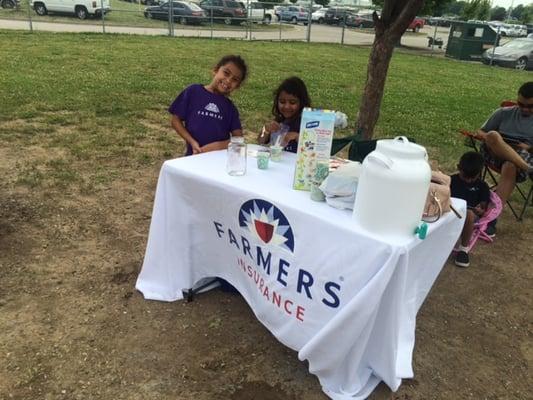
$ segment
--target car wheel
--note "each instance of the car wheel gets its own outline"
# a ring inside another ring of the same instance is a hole
[[[81,20],[83,20],[87,18],[88,17],[88,13],[86,8],[82,6],[78,6],[75,10],[76,16]]]
[[[323,18],[319,18],[318,20],[318,24],[323,24],[324,23],[324,19]]]
[[[42,3],[37,3],[33,5],[35,6],[34,7],[35,11],[38,15],[43,16],[47,14],[47,10],[44,4]]]
[[[151,12],[147,11],[148,12],[144,12],[146,13],[144,14],[146,18],[151,19],[153,18],[153,16]]]
[[[413,30],[413,32],[418,33],[420,31],[420,27],[418,24]]]
[[[13,0],[3,0],[1,3],[2,8],[8,9],[12,9],[15,8],[15,1]]]
[[[231,25],[232,23],[232,19],[228,17],[226,17],[223,22],[224,22],[225,25]]]
[[[264,24],[270,24],[271,22],[271,16],[269,15],[265,15],[263,21]]]
[[[296,24],[297,24],[297,19],[296,17],[292,17],[290,21],[291,23]]]
[[[525,70],[527,65],[527,58],[525,57],[521,57],[521,58],[517,60],[515,65],[515,69],[520,70]]]
[[[187,19],[184,17],[180,17],[179,19],[179,23],[182,25],[187,25]]]

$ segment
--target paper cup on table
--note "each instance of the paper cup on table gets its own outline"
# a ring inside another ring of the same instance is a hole
[[[310,192],[310,198],[315,201],[321,202],[325,201],[325,196],[319,187],[320,185],[321,184],[314,182],[311,183]]]
[[[266,170],[268,168],[270,156],[270,152],[262,150],[257,151],[257,165],[258,169]]]
[[[270,148],[271,153],[271,157],[272,161],[277,162],[281,161],[282,155],[283,147],[279,145],[272,145]]]

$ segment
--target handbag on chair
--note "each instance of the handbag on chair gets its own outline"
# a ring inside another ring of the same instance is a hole
[[[447,175],[439,171],[432,171],[431,181],[423,213],[422,220],[426,222],[435,222],[440,219],[443,214],[451,210],[451,192],[450,188],[451,178]]]

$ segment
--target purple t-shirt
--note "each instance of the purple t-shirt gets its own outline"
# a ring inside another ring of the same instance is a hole
[[[230,139],[230,133],[235,130],[241,129],[241,125],[238,111],[230,99],[222,95],[209,92],[203,85],[197,84],[193,84],[182,91],[170,106],[168,111],[182,120],[186,128],[193,138],[202,146],[214,142]],[[186,155],[191,155],[193,150],[187,142],[187,148]]]

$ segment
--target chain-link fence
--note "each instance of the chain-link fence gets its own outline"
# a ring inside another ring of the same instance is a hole
[[[267,2],[224,0],[167,1],[163,0],[0,0],[0,28],[78,32],[125,33],[136,34],[165,35],[179,37],[228,38],[246,40],[299,41],[348,44],[355,45],[372,45],[374,38],[374,24],[371,10],[341,7],[320,8],[311,1],[305,5],[283,4]],[[401,44],[406,48],[412,48],[432,54],[444,54],[450,35],[450,21],[441,18],[432,25],[427,24],[431,20],[416,19],[402,37]]]

